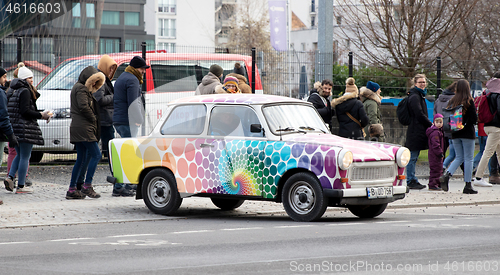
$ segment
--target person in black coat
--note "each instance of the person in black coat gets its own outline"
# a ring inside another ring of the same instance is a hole
[[[354,83],[354,79],[349,77],[346,81],[346,89],[344,95],[336,99],[332,100],[332,106],[335,110],[339,126],[339,136],[352,139],[363,140],[366,133],[363,132],[363,128],[369,123],[369,119],[364,109],[363,104],[358,98],[359,94],[358,88]]]
[[[406,168],[407,174],[407,186],[411,189],[422,189],[426,186],[419,183],[415,175],[415,167],[420,151],[428,149],[428,139],[426,133],[427,128],[432,126],[432,122],[429,120],[427,112],[427,106],[425,100],[425,96],[427,93],[426,85],[427,87],[426,76],[422,74],[418,74],[414,77],[413,81],[415,85],[408,93],[408,103],[411,120],[410,124],[408,125],[405,145],[410,151],[411,155],[410,160]]]
[[[325,124],[328,125],[330,132],[332,128],[331,120],[334,113],[329,99],[333,85],[333,81],[326,79],[321,82],[320,86],[318,81],[314,85],[314,89],[310,91],[310,95],[307,100],[307,101],[312,103],[322,118]]]

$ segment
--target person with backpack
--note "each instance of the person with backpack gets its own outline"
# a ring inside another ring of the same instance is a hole
[[[408,112],[411,119],[407,130],[405,146],[410,150],[411,155],[410,160],[406,168],[407,176],[407,186],[411,189],[421,189],[425,188],[425,185],[420,184],[415,174],[415,167],[421,150],[425,150],[428,149],[428,141],[426,133],[427,128],[432,127],[432,122],[429,120],[427,112],[427,106],[425,100],[425,96],[427,93],[427,85],[426,76],[423,74],[417,74],[413,79],[414,84],[415,86],[409,90],[407,101]]]
[[[443,108],[447,108],[446,107],[449,101],[455,94],[457,82],[455,81],[444,90],[437,98],[434,103],[434,115],[439,114],[443,115]],[[443,162],[443,174],[449,165],[455,158],[455,149],[454,149],[451,137],[451,133],[447,132],[444,135],[444,151],[445,153],[449,147],[449,154]]]
[[[496,111],[494,115],[492,120],[488,122],[484,121],[484,130],[488,137],[486,140],[486,143],[483,154],[477,168],[475,175],[476,180],[474,185],[478,186],[487,187],[491,187],[491,184],[482,179],[482,175],[483,175],[489,160],[492,155],[496,152],[498,158],[500,151],[500,120]],[[500,79],[494,77],[487,82],[486,86],[490,93],[487,96],[487,101],[489,106],[483,106],[489,110],[497,110],[500,105]],[[480,113],[484,110],[479,110]]]
[[[363,104],[364,109],[366,113],[369,118],[369,123],[364,130],[366,134],[366,140],[374,140],[380,142],[385,142],[385,137],[383,131],[383,127],[381,123],[381,114],[380,107],[382,98],[380,94],[381,94],[380,85],[372,81],[368,81],[365,87],[360,87],[360,97]],[[372,134],[373,129],[380,129],[376,134]],[[372,131],[369,130],[373,127]]]
[[[444,175],[440,177],[440,187],[445,191],[449,190],[448,182],[451,177],[460,164],[464,163],[464,176],[465,186],[463,190],[463,194],[477,194],[478,192],[472,188],[471,182],[474,150],[475,146],[475,129],[474,127],[477,121],[476,109],[470,91],[470,87],[467,80],[462,79],[458,81],[455,95],[450,100],[447,106],[447,110],[454,110],[456,114],[461,108],[461,113],[462,125],[457,124],[461,130],[453,129],[454,124],[450,123],[450,119],[445,117],[445,130],[449,127],[452,137],[452,141],[455,147],[456,157],[449,167]],[[449,125],[446,124],[448,120]]]

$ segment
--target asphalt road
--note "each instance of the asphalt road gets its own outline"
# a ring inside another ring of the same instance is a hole
[[[452,207],[389,209],[379,218],[369,220],[357,219],[347,212],[330,212],[317,223],[297,223],[282,214],[265,214],[246,216],[233,216],[214,210],[191,211],[168,220],[102,224],[86,224],[67,226],[51,226],[28,228],[2,229],[0,237],[0,274],[339,274],[498,274],[500,269],[500,219],[500,209],[495,206],[464,206]]]

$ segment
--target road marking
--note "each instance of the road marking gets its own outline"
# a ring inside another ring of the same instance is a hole
[[[0,243],[0,245],[4,245],[17,244],[26,244],[31,243],[33,242],[25,241],[23,242],[8,242]]]
[[[289,226],[274,226],[274,228],[300,228],[311,227],[315,225],[291,225]]]
[[[71,241],[85,240],[89,240],[94,239],[96,238],[70,238],[66,239],[62,239],[48,240],[46,241],[56,242]]]
[[[213,232],[216,230],[197,230],[195,231],[185,231],[173,232],[170,233],[174,234],[185,234],[198,233]]]
[[[393,226],[401,226],[419,228],[430,228],[447,229],[451,229],[449,228],[455,229],[467,227],[472,227],[487,228],[491,228],[491,226],[479,225],[462,224],[458,225],[448,224],[398,224]]]
[[[354,222],[352,223],[337,223],[325,224],[325,226],[341,226],[356,225],[363,225],[367,223],[361,222]]]
[[[407,220],[402,220],[400,221],[385,221],[375,222],[373,223],[380,224],[385,224],[396,223],[400,223],[411,222]]]
[[[250,228],[230,228],[222,229],[220,230],[227,231],[232,231],[247,230],[261,229],[265,229],[262,227],[254,227]]]
[[[142,246],[151,246],[172,245],[179,245],[183,243],[173,243],[166,240],[161,240],[149,239],[147,240],[118,240],[115,242],[100,242],[96,241],[92,242],[78,242],[68,243],[71,245],[75,245],[96,246],[104,245],[117,246],[127,246],[131,245]]]
[[[109,236],[106,238],[116,238],[127,237],[131,237],[148,236],[155,236],[158,234],[132,234],[128,235],[121,235]]]
[[[438,221],[446,221],[453,220],[455,219],[447,218],[442,218],[440,219],[419,219],[419,221],[427,222]]]

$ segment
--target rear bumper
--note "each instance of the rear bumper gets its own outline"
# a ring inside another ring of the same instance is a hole
[[[375,205],[394,202],[394,201],[405,198],[405,194],[409,192],[408,186],[393,186],[393,197],[388,198],[372,199],[368,199],[366,188],[340,189],[325,189],[323,190],[326,197],[332,198],[340,205]]]

